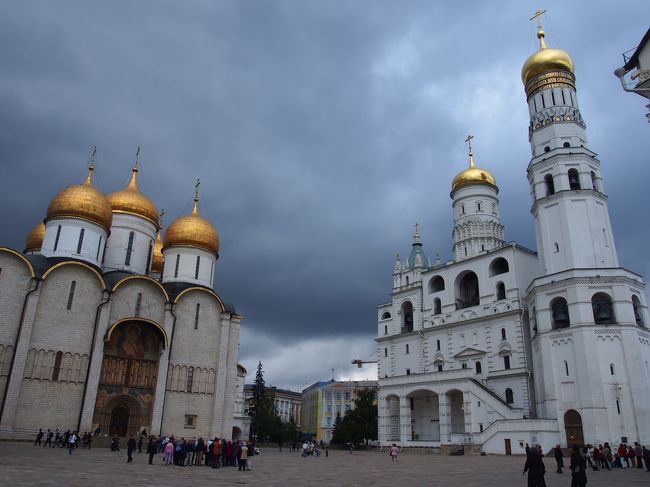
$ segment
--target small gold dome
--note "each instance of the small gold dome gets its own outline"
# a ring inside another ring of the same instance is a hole
[[[57,194],[51,201],[48,207],[46,221],[53,218],[76,218],[89,221],[103,227],[109,232],[112,221],[112,214],[111,207],[106,197],[92,185],[92,175],[95,167],[90,166],[88,175],[84,183],[77,185],[70,186]]]
[[[488,184],[496,187],[496,181],[492,173],[485,169],[479,168],[475,166],[471,144],[472,135],[465,141],[469,143],[469,167],[466,169],[458,173],[454,178],[451,185],[452,191],[462,186],[470,184]]]
[[[162,273],[164,258],[162,251],[163,245],[163,241],[160,235],[160,232],[158,232],[154,243],[151,267],[151,272],[159,274]]]
[[[544,73],[555,71],[567,71],[574,74],[574,64],[572,59],[566,51],[559,49],[547,47],[544,40],[545,36],[545,32],[540,28],[537,35],[540,40],[540,49],[529,57],[523,65],[521,73],[522,80],[525,86],[532,78]]]
[[[137,185],[137,174],[138,170],[136,166],[132,170],[132,175],[130,181],[126,187],[120,190],[110,193],[107,197],[114,213],[124,213],[131,214],[142,217],[152,222],[158,227],[159,212],[152,201],[141,193]]]
[[[26,239],[24,252],[40,251],[44,237],[45,233],[45,225],[41,222],[32,228],[28,235]]]
[[[198,195],[195,194],[193,211],[190,214],[180,217],[170,224],[165,232],[163,242],[163,248],[175,246],[196,247],[218,254],[219,248],[219,238],[215,228],[209,221],[199,215],[198,210]]]

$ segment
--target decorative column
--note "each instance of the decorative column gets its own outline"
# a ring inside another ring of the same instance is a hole
[[[227,378],[228,372],[227,368],[228,340],[230,329],[230,321],[228,315],[222,314],[220,322],[220,332],[218,348],[218,361],[215,373],[215,384],[213,398],[213,402],[212,421],[210,435],[211,437],[218,436],[222,436],[224,396],[225,395]]]
[[[17,343],[16,349],[14,350],[12,374],[7,380],[7,384],[5,390],[5,400],[4,407],[0,421],[0,426],[3,430],[8,429],[13,430],[20,392],[24,375],[25,364],[29,348],[37,304],[40,294],[40,290],[38,290],[28,296],[19,337]],[[36,280],[32,279],[31,291],[38,285]]]
[[[383,446],[386,441],[388,437],[390,426],[390,418],[389,416],[390,412],[388,402],[385,397],[379,395],[378,400],[378,437],[379,443]]]
[[[412,440],[411,421],[410,399],[404,395],[400,395],[399,401],[400,405],[400,439],[402,446],[406,446]]]
[[[110,301],[101,307],[97,325],[97,329],[92,351],[87,377],[85,379],[86,383],[86,387],[80,421],[79,431],[92,431],[97,427],[93,424],[94,414],[103,358],[104,339],[106,331],[108,327],[110,312],[112,302]],[[102,300],[106,299],[108,293],[104,290]]]
[[[174,319],[171,313],[171,304],[167,303],[165,307],[165,316],[163,325],[169,341],[167,348],[163,350],[158,363],[158,370],[151,416],[151,434],[158,435],[162,433],[164,428],[163,421],[163,413],[166,391],[166,386],[168,379],[170,356],[170,350],[172,346],[173,335],[172,331],[174,324]]]
[[[440,441],[442,444],[451,442],[451,416],[450,405],[449,400],[446,393],[442,393],[438,395],[439,401],[439,410],[440,432]]]
[[[463,391],[463,397],[464,419],[464,429],[466,437],[471,439],[471,435],[473,431],[472,424],[472,416],[471,399],[471,395],[469,391]]]

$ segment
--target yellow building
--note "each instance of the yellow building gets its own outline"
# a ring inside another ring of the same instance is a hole
[[[354,408],[354,401],[358,396],[358,391],[369,388],[376,391],[378,381],[328,381],[326,382],[317,382],[302,391],[302,416],[301,429],[304,434],[311,434],[314,440],[329,443],[332,437],[335,422],[337,415],[344,416],[346,412]]]

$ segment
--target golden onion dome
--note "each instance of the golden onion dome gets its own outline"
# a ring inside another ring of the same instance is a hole
[[[471,144],[471,140],[472,136],[468,136],[467,142],[469,143],[469,167],[466,169],[458,173],[453,179],[451,187],[453,191],[462,186],[470,184],[485,184],[497,187],[496,186],[496,180],[490,171],[475,166]]]
[[[153,202],[141,193],[137,184],[137,176],[138,170],[137,165],[133,167],[131,179],[126,187],[120,190],[110,193],[107,198],[114,213],[123,213],[130,214],[142,217],[152,222],[158,227],[159,212]]]
[[[164,258],[162,251],[163,245],[163,241],[160,235],[160,232],[158,232],[154,243],[151,267],[151,272],[159,274],[162,273]]]
[[[28,235],[26,239],[24,253],[29,252],[40,251],[44,237],[45,233],[45,225],[41,222],[34,226],[31,230]]]
[[[86,180],[82,184],[70,186],[57,194],[51,201],[48,207],[45,221],[54,218],[75,218],[89,221],[103,227],[109,232],[112,221],[112,212],[111,207],[106,197],[92,185],[92,177],[94,168],[91,164]]]
[[[547,47],[544,40],[545,36],[545,32],[539,27],[537,35],[540,41],[540,49],[529,57],[525,62],[522,68],[521,75],[524,86],[533,78],[546,72],[559,71],[567,71],[574,75],[574,64],[572,59],[566,51],[559,49]]]
[[[219,248],[219,238],[215,228],[208,220],[200,216],[198,212],[198,191],[194,198],[194,204],[193,209],[190,214],[180,217],[171,223],[165,232],[163,242],[163,249],[174,246],[191,247],[196,247],[218,254]]]

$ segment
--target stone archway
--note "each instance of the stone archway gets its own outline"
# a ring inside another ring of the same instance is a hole
[[[95,406],[93,423],[101,428],[102,432],[124,436],[137,433],[143,428],[150,432],[160,356],[167,343],[166,336],[159,325],[148,320],[133,318],[120,321],[109,327],[105,340],[100,376]]]
[[[581,415],[576,411],[571,409],[566,411],[564,415],[564,422],[566,439],[568,448],[576,444],[583,447],[584,443],[584,439]]]
[[[242,432],[240,428],[236,426],[233,426],[232,431],[232,439],[233,441],[242,439],[241,438],[241,434]]]
[[[143,425],[143,406],[139,400],[127,394],[120,394],[115,396],[104,405],[100,419],[100,424],[102,431],[107,433],[112,436],[114,434],[121,437],[132,435],[136,435],[140,432]]]
[[[440,442],[440,436],[439,396],[436,393],[426,390],[418,390],[409,394],[406,399],[410,403],[409,405],[411,412],[411,441],[430,442]]]

